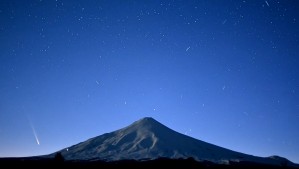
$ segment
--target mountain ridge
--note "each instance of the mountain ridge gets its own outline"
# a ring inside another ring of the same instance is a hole
[[[112,161],[132,159],[133,160],[150,160],[164,157],[174,159],[182,158],[186,159],[191,157],[198,161],[209,161],[221,164],[227,164],[231,162],[251,162],[264,164],[277,165],[286,164],[290,166],[298,166],[283,157],[276,156],[264,157],[258,157],[234,151],[187,136],[177,132],[171,129],[150,117],[146,117],[131,123],[133,124],[115,131],[91,138],[85,141],[72,146],[71,146],[49,155],[53,157],[57,153],[61,153],[66,160],[84,160],[95,161],[97,160]]]

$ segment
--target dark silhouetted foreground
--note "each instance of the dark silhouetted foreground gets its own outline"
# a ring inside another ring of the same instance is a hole
[[[187,159],[175,159],[177,160],[172,159],[162,158],[154,160],[143,161],[127,160],[116,161],[112,162],[96,161],[65,161],[61,155],[57,153],[57,155],[54,159],[32,158],[34,157],[26,158],[4,158],[0,159],[0,168],[4,169],[5,168],[39,168],[89,168],[93,169],[98,168],[131,168],[129,169],[136,168],[146,168],[151,169],[164,167],[169,168],[224,168],[228,169],[241,168],[258,168],[268,169],[293,168],[291,167],[285,166],[282,163],[281,166],[274,166],[257,164],[251,163],[247,163],[243,162],[239,163],[229,162],[231,163],[227,165],[223,164],[216,164],[208,161],[198,162],[191,158]]]

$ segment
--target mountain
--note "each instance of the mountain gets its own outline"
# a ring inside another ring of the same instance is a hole
[[[190,137],[177,132],[165,126],[154,119],[149,117],[141,119],[126,127],[116,131],[98,136],[59,151],[49,155],[52,157],[59,152],[67,160],[80,160],[95,161],[99,160],[110,161],[115,161],[129,159],[144,161],[156,159],[162,157],[173,159],[183,158],[185,159],[191,157],[198,161],[208,161],[220,164],[228,164],[232,162],[246,162],[271,165],[280,165],[297,166],[297,165],[284,158],[277,156],[273,156],[265,158],[245,154],[237,152],[224,148],[202,141]]]

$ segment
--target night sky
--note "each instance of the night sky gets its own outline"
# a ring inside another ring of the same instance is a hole
[[[281,155],[299,164],[299,2],[295,0],[239,1],[235,0],[217,1],[212,0],[202,1],[198,0],[166,1],[147,0],[67,1],[44,1],[0,0],[0,157],[41,155],[51,153],[93,137],[124,127],[141,118],[150,116],[174,130],[201,140],[236,151],[259,156]]]

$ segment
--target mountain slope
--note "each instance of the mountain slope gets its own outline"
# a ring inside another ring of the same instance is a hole
[[[283,158],[276,156],[274,156],[267,158],[258,157],[236,152],[211,144],[190,137],[179,133],[163,125],[152,118],[147,117],[133,123],[127,127],[121,129],[113,132],[104,134],[59,151],[63,155],[66,160],[98,160],[113,161],[127,159],[143,160],[150,159],[155,159],[160,157],[175,158],[185,158],[192,157],[196,160],[199,161],[205,160],[217,163],[229,163],[229,161],[237,162],[241,161],[258,163],[276,165],[293,165],[293,163]],[[56,153],[50,155],[52,156]]]

